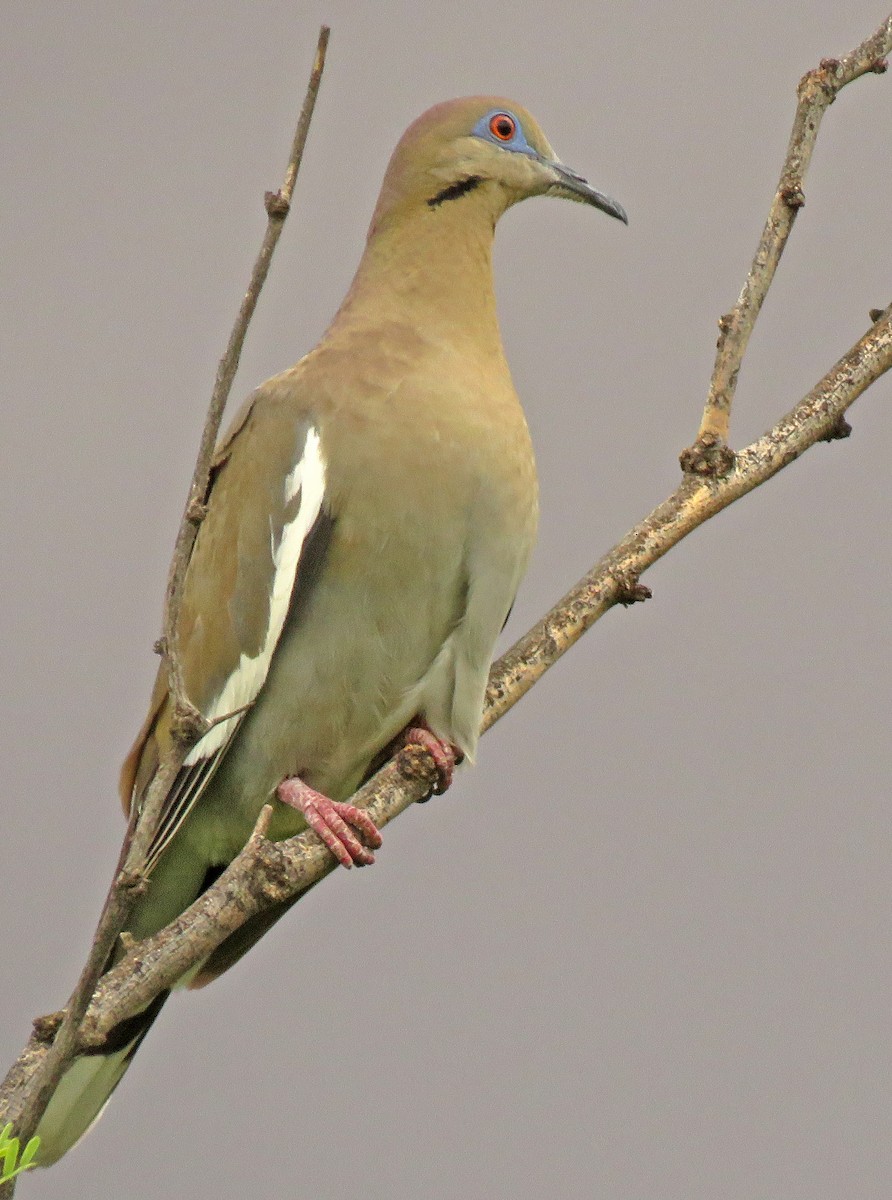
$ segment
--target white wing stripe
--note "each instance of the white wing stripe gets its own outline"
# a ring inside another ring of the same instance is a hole
[[[273,576],[269,608],[269,622],[262,647],[255,657],[242,653],[239,663],[205,716],[210,721],[242,708],[254,700],[264,683],[288,612],[303,545],[321,510],[325,488],[325,465],[318,433],[312,426],[308,431],[302,453],[285,480],[284,503],[286,507],[300,492],[300,503],[295,517],[283,527],[278,546],[273,553]],[[210,756],[223,746],[234,731],[235,718],[217,724],[196,745],[184,761],[188,767]]]

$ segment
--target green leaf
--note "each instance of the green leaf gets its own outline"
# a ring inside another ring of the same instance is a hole
[[[8,1123],[0,1132],[0,1161],[2,1165],[0,1172],[0,1184],[8,1182],[26,1170],[35,1166],[34,1159],[41,1143],[39,1137],[32,1137],[27,1144],[19,1159],[20,1141],[18,1137],[12,1137],[12,1123]]]
[[[28,1142],[21,1156],[20,1165],[20,1171],[35,1165],[33,1161],[39,1149],[41,1142],[39,1137],[33,1136]]]

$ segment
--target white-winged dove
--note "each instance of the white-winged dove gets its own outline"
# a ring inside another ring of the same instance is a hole
[[[311,824],[345,865],[369,863],[381,838],[368,817],[345,803],[395,737],[422,741],[432,751],[446,783],[456,757],[474,758],[491,655],[534,544],[538,486],[529,434],[503,352],[496,314],[491,262],[495,222],[509,206],[530,196],[552,195],[588,203],[625,222],[624,210],[558,161],[537,123],[521,106],[499,98],[475,97],[439,104],[410,125],[389,162],[361,262],[344,302],[319,345],[290,369],[266,382],[248,399],[217,450],[208,501],[185,581],[179,640],[187,695],[210,721],[241,709],[241,714],[215,725],[192,750],[169,797],[151,856],[151,884],[134,911],[130,932],[139,940],[175,919],[243,847],[265,802],[273,801],[272,838],[288,837]],[[103,1050],[77,1059],[62,1081],[39,1127],[42,1164],[52,1163],[79,1138],[100,1112],[164,1000],[110,1036]],[[121,774],[125,809],[140,802],[170,739],[171,708],[162,666],[146,720]],[[195,986],[213,979],[241,956],[279,916],[277,912],[250,923],[221,946],[189,981]]]

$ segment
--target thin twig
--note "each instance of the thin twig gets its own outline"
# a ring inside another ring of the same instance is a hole
[[[892,14],[874,33],[843,59],[824,59],[818,68],[805,74],[798,85],[798,102],[787,152],[775,195],[747,278],[732,311],[721,317],[715,365],[696,443],[681,456],[683,469],[697,474],[720,474],[733,467],[733,455],[728,448],[730,415],[743,355],[800,208],[805,204],[804,183],[824,112],[845,86],[865,73],[885,71],[885,58],[892,50]]]
[[[161,645],[168,669],[170,694],[174,712],[173,734],[185,743],[187,750],[207,729],[207,724],[187,697],[179,652],[179,622],[184,581],[199,527],[206,512],[205,502],[214,452],[223,415],[237,370],[247,330],[267,276],[272,257],[289,211],[323,71],[330,30],[324,24],[320,30],[313,67],[295,132],[283,183],[278,192],[266,194],[267,228],[224,354],[220,361],[182,521],[178,533],[167,584],[164,629]]]
[[[174,743],[147,790],[124,868],[132,873],[140,873],[167,794],[191,746],[211,726],[194,708],[185,692],[178,642],[183,585],[199,527],[203,519],[214,449],[248,329],[290,206],[323,72],[330,31],[324,24],[320,29],[314,61],[295,131],[281,189],[275,193],[266,192],[267,225],[247,288],[218,368],[187,500],[170,567],[166,595],[164,629],[161,645],[168,669],[169,690],[174,713],[172,725]]]
[[[131,821],[122,857],[101,913],[86,965],[64,1011],[64,1017],[52,1043],[39,1060],[39,1074],[30,1083],[27,1096],[17,1113],[6,1118],[14,1121],[18,1136],[25,1141],[30,1137],[78,1043],[80,1025],[89,1002],[142,886],[142,868],[166,797],[190,747],[206,728],[206,723],[192,707],[184,691],[181,665],[176,648],[183,583],[203,513],[214,448],[248,328],[288,212],[322,76],[330,29],[322,25],[304,102],[299,116],[281,190],[266,195],[267,228],[224,355],[220,361],[183,518],[177,537],[168,579],[162,648],[167,664],[175,714],[173,744],[150,785],[138,820]]]

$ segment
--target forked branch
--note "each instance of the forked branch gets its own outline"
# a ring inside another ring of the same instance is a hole
[[[743,355],[800,209],[805,203],[804,184],[823,116],[842,88],[867,72],[882,73],[887,69],[886,57],[892,50],[892,15],[868,38],[842,59],[824,59],[817,68],[804,74],[797,88],[798,101],[788,148],[776,190],[753,261],[734,308],[720,318],[716,358],[709,391],[696,443],[682,455],[683,470],[699,474],[720,474],[732,468],[734,455],[728,448],[730,415]]]

